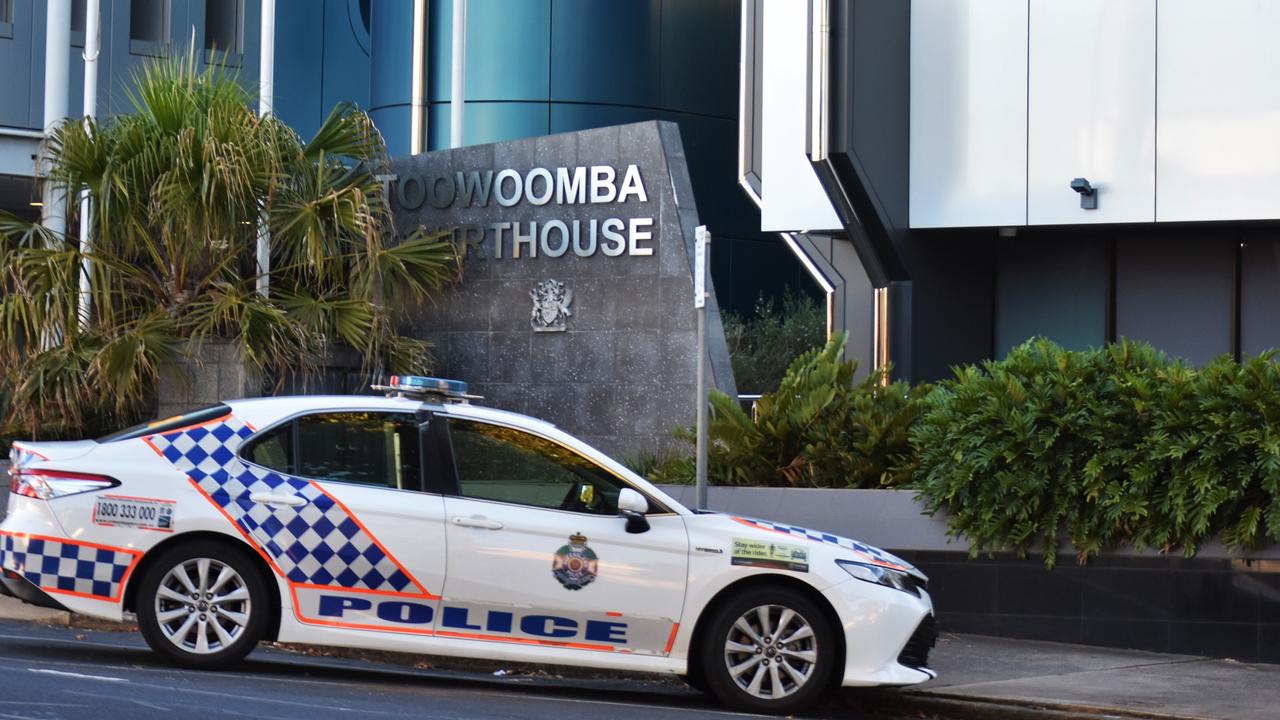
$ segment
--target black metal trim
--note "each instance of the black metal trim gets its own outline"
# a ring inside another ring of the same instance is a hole
[[[68,609],[20,574],[9,570],[4,570],[0,575],[0,588],[4,593],[31,605],[65,611]]]
[[[930,651],[936,646],[938,635],[937,625],[935,616],[931,613],[924,616],[899,655],[897,660],[899,664],[917,670],[927,668]]]

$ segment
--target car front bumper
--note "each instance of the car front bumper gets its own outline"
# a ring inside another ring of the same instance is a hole
[[[913,685],[932,679],[937,675],[927,667],[927,657],[936,637],[931,597],[923,589],[920,596],[850,578],[826,590],[824,594],[838,614],[845,645],[845,664],[841,686]]]

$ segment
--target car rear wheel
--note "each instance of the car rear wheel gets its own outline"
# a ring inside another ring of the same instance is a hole
[[[197,542],[176,547],[166,552],[151,565],[142,580],[136,602],[139,626],[149,646],[157,653],[174,662],[191,667],[208,669],[224,667],[242,659],[257,645],[264,635],[270,610],[267,605],[269,596],[264,579],[244,553],[218,543]]]
[[[704,681],[711,692],[727,705],[742,711],[770,714],[788,714],[815,704],[829,688],[838,652],[837,640],[831,622],[820,608],[803,594],[785,587],[751,589],[718,608],[700,651]]]

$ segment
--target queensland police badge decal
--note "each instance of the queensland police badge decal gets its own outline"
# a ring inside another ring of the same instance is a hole
[[[556,580],[568,590],[579,590],[595,580],[598,568],[598,559],[594,551],[587,547],[587,538],[579,533],[569,537],[569,544],[562,546],[553,556],[552,573]]]

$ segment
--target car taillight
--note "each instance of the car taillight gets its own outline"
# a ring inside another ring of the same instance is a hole
[[[107,476],[47,469],[33,469],[11,468],[9,489],[11,494],[45,500],[75,494],[111,488],[120,485],[119,481]]]

